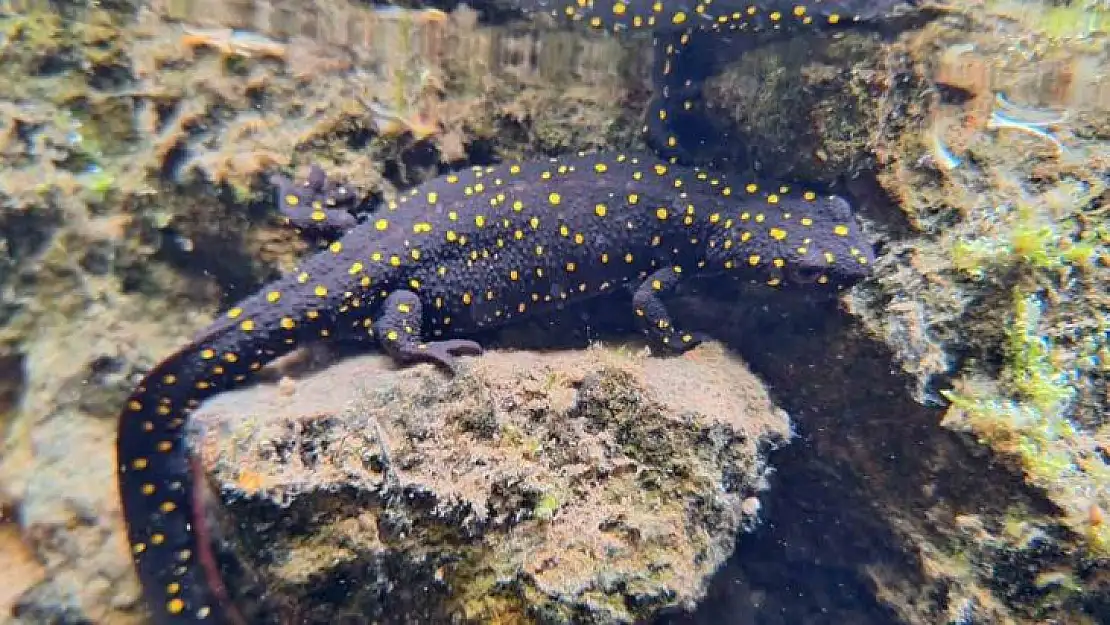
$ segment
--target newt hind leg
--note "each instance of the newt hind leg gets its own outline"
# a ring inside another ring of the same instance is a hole
[[[466,355],[479,355],[483,352],[481,346],[473,341],[459,339],[425,342],[421,339],[422,315],[422,307],[418,294],[407,290],[398,290],[390,294],[383,303],[381,315],[377,323],[376,333],[384,350],[399,363],[406,364],[418,362],[430,362],[453,373],[457,365],[456,357]]]
[[[271,175],[270,182],[275,188],[278,207],[286,223],[306,235],[321,236],[328,239],[336,238],[357,225],[358,221],[350,212],[358,203],[357,194],[348,185],[329,182],[325,173],[319,166],[313,164],[306,182],[297,185],[290,179],[280,175]]]

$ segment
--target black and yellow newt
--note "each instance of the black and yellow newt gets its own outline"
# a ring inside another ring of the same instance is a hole
[[[702,339],[676,326],[659,298],[686,277],[721,273],[772,285],[835,291],[867,276],[874,257],[843,198],[758,182],[732,182],[712,172],[672,165],[645,154],[586,154],[567,158],[475,168],[432,180],[404,194],[357,226],[343,210],[328,210],[347,189],[329,186],[318,169],[303,186],[277,177],[281,209],[299,226],[346,232],[296,270],[226,311],[203,334],[151,370],[128,399],[118,421],[119,485],[130,543],[146,600],[160,623],[235,622],[234,612],[225,604],[198,502],[198,478],[184,440],[187,415],[207,396],[242,383],[273,359],[309,341],[338,336],[373,337],[397,362],[431,362],[452,370],[458,356],[481,353],[480,345],[464,338],[468,333],[619,289],[632,290],[632,309],[655,347],[682,352]]]
[[[642,133],[645,140],[660,157],[690,163],[692,144],[707,137],[707,124],[700,116],[702,112],[701,82],[714,72],[712,55],[692,52],[690,45],[708,36],[775,31],[790,32],[838,29],[875,20],[891,13],[896,6],[913,4],[912,0],[527,0],[513,0],[512,4],[526,11],[549,13],[557,18],[613,33],[650,31],[654,38],[653,95],[646,112]]]

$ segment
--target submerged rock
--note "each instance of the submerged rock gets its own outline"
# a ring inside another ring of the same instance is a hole
[[[753,498],[765,485],[765,452],[790,438],[788,416],[774,406],[755,377],[717,346],[704,346],[682,358],[662,359],[597,348],[579,352],[492,352],[468,362],[453,380],[427,365],[398,370],[378,355],[347,359],[294,382],[288,379],[214,397],[196,413],[202,460],[223,495],[226,538],[257,577],[231,575],[228,584],[240,595],[251,593],[249,577],[268,588],[266,615],[251,614],[251,621],[294,616],[301,623],[333,622],[346,616],[385,622],[461,622],[628,623],[642,620],[665,608],[690,608],[704,595],[709,577],[732,552],[739,529],[753,526],[759,507]]]

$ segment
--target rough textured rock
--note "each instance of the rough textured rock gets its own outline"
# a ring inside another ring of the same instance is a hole
[[[636,623],[667,607],[693,608],[719,564],[730,556],[739,530],[754,526],[759,508],[757,494],[765,485],[765,452],[790,438],[788,418],[770,402],[759,381],[718,346],[708,345],[681,358],[663,359],[600,348],[574,352],[488,352],[453,379],[427,365],[397,371],[381,356],[351,357],[295,381],[287,379],[217,396],[196,412],[196,425],[203,430],[202,456],[225,500],[231,540],[271,591],[272,615],[296,616],[300,623],[329,623],[352,613],[386,622],[462,622]]]

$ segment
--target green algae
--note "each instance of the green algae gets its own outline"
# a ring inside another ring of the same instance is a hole
[[[1064,520],[1079,536],[1084,536],[1092,557],[1110,558],[1110,526],[1092,519],[1095,510],[1110,509],[1110,467],[1102,458],[1097,439],[1074,423],[1075,374],[1063,369],[1055,356],[1056,348],[1043,327],[1043,296],[1014,287],[1013,292],[1013,316],[1006,333],[1004,367],[995,381],[969,381],[961,390],[942,392],[952,404],[945,419],[946,425],[968,428],[976,434],[980,442],[1003,454],[1016,456],[1028,482],[1044,490],[1064,511]],[[1106,349],[1095,340],[1087,344],[1086,351]]]

